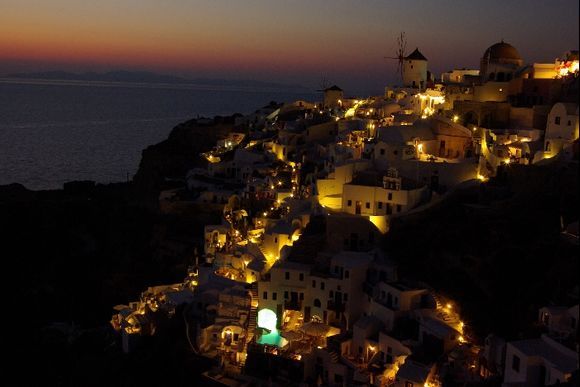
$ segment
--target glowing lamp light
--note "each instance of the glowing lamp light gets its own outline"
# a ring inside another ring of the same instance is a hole
[[[276,328],[277,322],[277,318],[276,314],[272,310],[265,308],[266,309],[261,309],[258,313],[257,323],[258,327],[265,328],[273,332],[277,330]]]
[[[452,305],[449,303],[447,303],[445,307],[447,309],[452,309]]]
[[[453,118],[453,122],[457,122],[459,118],[459,116],[458,115],[454,115]]]
[[[417,145],[418,151],[419,153],[423,153],[423,145],[424,144],[420,143]]]

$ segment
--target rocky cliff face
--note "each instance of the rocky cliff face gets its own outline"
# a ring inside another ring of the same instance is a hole
[[[192,168],[205,166],[206,161],[200,158],[199,154],[212,148],[218,139],[224,137],[234,129],[234,122],[236,115],[226,117],[216,117],[211,120],[191,120],[178,125],[172,131],[167,139],[157,144],[150,146],[143,151],[140,166],[133,180],[136,196],[152,205],[156,203],[160,190],[167,185],[167,179],[183,180],[186,173]]]

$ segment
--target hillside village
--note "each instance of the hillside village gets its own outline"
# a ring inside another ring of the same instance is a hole
[[[526,63],[515,47],[501,40],[484,50],[479,69],[454,69],[436,77],[429,70],[427,57],[417,49],[402,58],[402,86],[386,87],[382,96],[352,97],[335,84],[324,89],[321,101],[296,101],[280,104],[272,103],[246,116],[236,116],[232,131],[221,136],[211,150],[190,157],[205,161],[184,176],[186,189],[165,189],[159,196],[159,208],[167,214],[188,206],[220,214],[221,223],[204,225],[203,245],[180,283],[149,287],[133,302],[115,306],[111,323],[119,334],[123,352],[137,352],[144,337],[157,335],[167,320],[182,319],[186,325],[183,337],[193,353],[214,360],[215,367],[203,375],[208,384],[234,386],[266,385],[389,386],[401,387],[482,384],[492,381],[503,386],[541,386],[569,382],[578,370],[578,288],[574,304],[544,306],[537,311],[538,335],[512,340],[493,334],[477,335],[461,312],[465,306],[425,282],[400,275],[398,260],[381,249],[381,242],[394,223],[433,209],[460,191],[487,184],[516,168],[579,163],[578,51],[563,52],[553,63]],[[562,239],[578,246],[578,219],[562,225]],[[212,119],[197,119],[197,125],[211,127]]]

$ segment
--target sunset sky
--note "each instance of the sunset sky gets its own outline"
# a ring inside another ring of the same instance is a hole
[[[418,47],[429,60],[429,67],[436,75],[454,67],[478,67],[481,55],[488,46],[502,39],[514,45],[527,62],[551,62],[565,51],[578,48],[578,0],[496,0],[477,1],[443,0],[439,1],[359,0],[286,0],[108,0],[90,1],[68,0],[0,0],[0,73],[53,70],[84,71],[102,71],[124,69],[138,69],[192,77],[251,79],[295,83],[316,89],[322,76],[352,92],[378,92],[388,83],[396,82],[395,62],[383,58],[395,54],[397,34],[406,31],[409,52]]]

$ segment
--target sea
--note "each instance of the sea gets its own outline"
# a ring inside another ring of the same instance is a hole
[[[248,114],[272,101],[283,102],[293,101],[298,99],[315,100],[318,96],[313,92],[295,91],[260,88],[190,85],[138,84],[99,82],[29,80],[0,78],[0,185],[19,183],[32,190],[60,189],[65,182],[79,180],[92,180],[98,183],[122,182],[132,178],[138,169],[142,150],[151,145],[166,139],[172,128],[182,122],[198,116],[210,117],[237,113]]]

